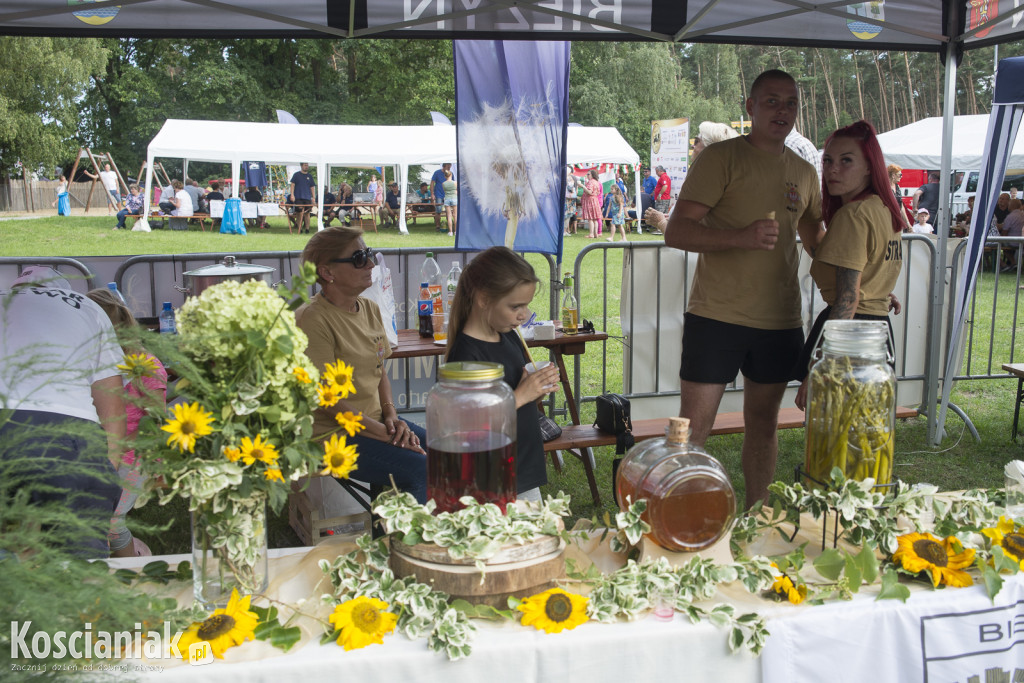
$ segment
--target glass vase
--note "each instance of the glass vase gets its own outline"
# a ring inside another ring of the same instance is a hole
[[[236,503],[216,513],[210,503],[192,511],[192,546],[194,591],[195,599],[209,609],[226,606],[235,588],[241,596],[259,594],[266,590],[268,582],[268,549],[265,500],[248,505]]]

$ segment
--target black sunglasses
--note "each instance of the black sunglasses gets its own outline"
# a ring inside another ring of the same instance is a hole
[[[355,268],[362,268],[366,266],[368,262],[377,265],[376,255],[370,248],[361,250],[355,251],[351,257],[345,258],[336,258],[329,261],[331,263],[352,263]]]

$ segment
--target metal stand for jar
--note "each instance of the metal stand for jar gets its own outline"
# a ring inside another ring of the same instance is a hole
[[[837,548],[839,533],[838,529],[840,516],[835,508],[830,507],[825,509],[822,524],[822,530],[821,551],[825,550],[827,543],[827,533],[830,510],[834,513],[833,528],[833,538],[832,549]],[[802,464],[794,467],[794,483],[800,483],[804,480],[820,485],[825,490],[832,489],[831,485],[813,477],[803,469]],[[896,479],[887,484],[875,485],[874,489],[893,489],[899,485],[900,481]],[[800,530],[800,522],[799,517],[794,524],[793,533],[786,539],[793,543]],[[883,505],[880,509],[885,509]]]

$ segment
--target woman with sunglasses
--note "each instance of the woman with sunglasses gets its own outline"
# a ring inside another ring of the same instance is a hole
[[[311,237],[303,251],[302,261],[314,264],[321,292],[295,312],[297,323],[310,339],[306,354],[319,370],[339,359],[354,367],[355,392],[331,407],[318,409],[314,414],[314,436],[323,436],[338,430],[337,414],[349,412],[362,415],[363,431],[346,439],[357,446],[359,461],[352,478],[372,484],[389,485],[392,476],[400,489],[412,493],[422,504],[426,496],[426,457],[422,445],[425,441],[425,430],[398,417],[384,363],[391,351],[377,304],[360,296],[372,283],[371,273],[377,259],[362,240],[363,230],[340,226],[322,230]]]

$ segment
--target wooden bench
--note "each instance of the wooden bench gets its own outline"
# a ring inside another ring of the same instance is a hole
[[[1002,364],[1002,369],[1014,376],[1018,378],[1018,386],[1016,395],[1014,416],[1011,435],[1011,439],[1016,443],[1019,415],[1022,403],[1024,403],[1024,363],[1010,364]]]
[[[153,213],[147,218],[152,228],[153,223],[159,221],[159,229],[164,228],[164,221],[170,219],[178,219],[188,221],[193,218],[198,220],[201,228],[205,233],[206,229],[205,221],[210,221],[212,229],[213,220],[208,213],[196,213],[189,217],[180,217],[168,215],[163,215],[159,213]],[[130,214],[126,216],[126,229],[130,230],[136,221],[141,215]]]
[[[600,506],[600,496],[594,471],[594,460],[590,449],[602,446],[615,445],[617,437],[592,425],[563,425],[561,436],[544,444],[545,451],[552,453],[552,460],[557,471],[561,472],[561,464],[553,452],[564,450],[576,457],[583,463],[591,493],[596,506]],[[632,434],[636,442],[665,435],[669,417],[632,421]],[[711,435],[743,433],[745,429],[743,412],[717,413]],[[778,421],[778,430],[804,427],[804,412],[794,407],[780,409]],[[915,408],[896,407],[896,419],[903,419],[915,417],[919,414]]]

